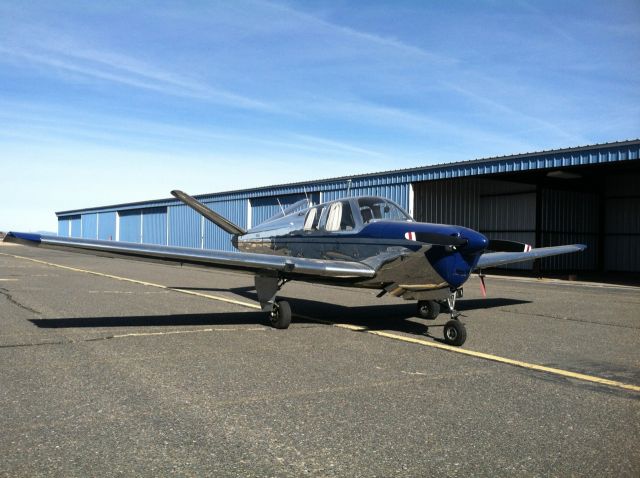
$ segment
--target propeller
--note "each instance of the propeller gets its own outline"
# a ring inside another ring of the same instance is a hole
[[[527,252],[531,250],[532,246],[528,244],[520,242],[507,240],[490,239],[486,250],[494,252]],[[481,271],[479,271],[480,287],[483,298],[487,296],[487,292],[485,280],[485,274]]]
[[[429,244],[447,246],[462,246],[467,244],[468,240],[460,237],[457,235],[450,235],[437,233],[421,232],[416,232],[415,235],[417,241]]]

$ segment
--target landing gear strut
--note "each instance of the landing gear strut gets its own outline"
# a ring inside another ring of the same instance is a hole
[[[275,329],[287,329],[291,322],[292,314],[290,304],[286,301],[276,301],[276,294],[287,281],[286,279],[281,279],[277,277],[267,276],[255,276],[255,283],[257,295],[263,312],[267,312],[270,323]]]

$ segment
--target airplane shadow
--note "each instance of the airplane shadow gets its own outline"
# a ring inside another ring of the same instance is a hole
[[[416,318],[416,307],[414,302],[359,306],[347,306],[308,299],[288,298],[294,312],[293,324],[313,324],[318,323],[300,316],[314,317],[320,321],[335,322],[366,327],[371,330],[392,330],[411,334],[424,335],[427,327],[434,323],[443,324],[447,319],[447,314],[441,314],[437,321],[431,322]],[[267,315],[261,311],[179,314],[136,316],[107,316],[72,318],[31,319],[32,323],[40,328],[85,328],[138,327],[199,326],[246,325],[256,325],[269,326]],[[513,299],[491,298],[493,299],[480,299],[460,300],[458,304],[461,312],[482,308],[492,308],[529,302]],[[255,293],[248,293],[252,289],[234,291],[245,297],[255,299]]]

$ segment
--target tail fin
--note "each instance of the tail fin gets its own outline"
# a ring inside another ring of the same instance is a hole
[[[233,223],[187,194],[178,190],[174,190],[170,193],[178,199],[199,213],[207,219],[219,226],[222,229],[231,234],[240,235],[244,235],[247,231]]]

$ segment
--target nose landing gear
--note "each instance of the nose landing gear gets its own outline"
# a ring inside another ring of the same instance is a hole
[[[461,314],[455,308],[455,303],[457,298],[462,296],[462,290],[459,289],[452,292],[446,299],[446,306],[444,301],[440,302],[432,300],[424,300],[418,301],[417,308],[418,317],[428,320],[435,320],[441,312],[442,307],[447,307],[451,319],[443,325],[445,326],[437,325],[443,327],[444,342],[449,345],[458,346],[463,345],[466,340],[467,334],[465,326],[459,319]]]

